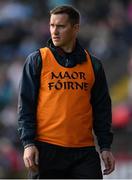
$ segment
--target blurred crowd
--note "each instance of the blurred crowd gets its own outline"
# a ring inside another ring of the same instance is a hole
[[[44,46],[49,37],[49,10],[53,8],[57,5],[65,4],[69,4],[79,9],[81,16],[81,29],[79,35],[80,42],[93,54],[98,57],[107,68],[105,69],[108,76],[109,84],[110,87],[125,75],[129,73],[131,78],[128,93],[132,101],[132,0],[90,0],[40,0],[36,1],[26,0],[0,0],[0,178],[20,178],[23,170],[22,154],[22,148],[18,137],[17,128],[17,102],[19,85],[23,64],[28,54],[39,48]]]

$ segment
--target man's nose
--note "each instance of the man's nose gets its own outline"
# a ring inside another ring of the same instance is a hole
[[[55,35],[59,34],[57,26],[56,28],[55,26],[53,32]]]

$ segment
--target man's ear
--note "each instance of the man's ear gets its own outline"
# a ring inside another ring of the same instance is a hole
[[[79,33],[80,25],[79,24],[75,24],[74,27],[77,33],[78,31]]]

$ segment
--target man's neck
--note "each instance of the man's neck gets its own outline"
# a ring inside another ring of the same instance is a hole
[[[64,46],[60,47],[65,53],[69,53],[73,52],[74,48],[75,50],[76,43],[76,39],[75,41],[70,43],[68,46]]]

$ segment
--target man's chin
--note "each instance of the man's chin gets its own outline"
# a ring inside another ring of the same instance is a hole
[[[56,47],[61,46],[61,43],[54,41],[53,42],[53,43]]]

